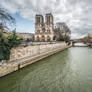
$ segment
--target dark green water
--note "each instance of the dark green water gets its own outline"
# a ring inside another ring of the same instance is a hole
[[[0,92],[92,92],[92,49],[87,47],[73,47],[61,52],[54,55],[44,59],[25,68],[20,71],[18,71],[0,79]]]

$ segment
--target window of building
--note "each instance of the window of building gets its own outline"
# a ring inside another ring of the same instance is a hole
[[[40,17],[37,17],[37,23],[40,23]]]
[[[50,16],[47,17],[47,22],[50,23]]]
[[[47,30],[48,33],[50,33],[50,30]]]
[[[37,30],[37,33],[40,33],[40,30]]]
[[[45,28],[42,28],[42,31],[45,32]]]

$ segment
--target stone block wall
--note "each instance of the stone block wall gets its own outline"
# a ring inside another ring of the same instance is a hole
[[[38,55],[42,53],[46,53],[46,52],[50,51],[61,48],[66,46],[66,44],[64,43],[56,43],[54,44],[39,45],[31,46],[24,47],[22,46],[14,48],[11,49],[11,53],[9,62],[13,61],[24,58],[31,56],[30,57]]]

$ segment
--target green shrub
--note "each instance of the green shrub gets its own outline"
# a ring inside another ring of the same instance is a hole
[[[0,34],[0,60],[9,60],[10,58],[10,52],[11,48],[12,48],[19,45],[20,43],[20,39],[17,37],[15,32],[12,32],[14,33],[8,36],[8,40],[6,43],[6,40],[7,38],[3,37],[3,34]]]

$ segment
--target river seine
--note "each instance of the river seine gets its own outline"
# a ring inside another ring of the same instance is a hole
[[[13,73],[7,76],[0,78],[0,92],[92,92],[92,48],[84,47],[72,47],[64,51],[58,53],[54,55],[48,57],[24,68],[19,71]]]

